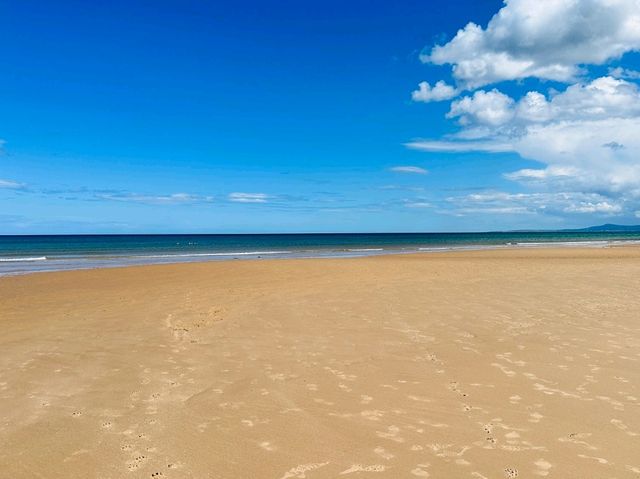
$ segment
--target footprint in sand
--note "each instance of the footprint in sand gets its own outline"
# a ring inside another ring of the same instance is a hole
[[[374,451],[377,455],[386,460],[389,460],[395,457],[393,454],[387,451],[382,447],[378,447],[374,449]]]
[[[350,468],[343,471],[338,474],[343,475],[359,472],[384,472],[387,468],[383,465],[372,465],[364,466],[360,464],[354,464]]]
[[[549,474],[549,470],[552,468],[552,464],[544,459],[542,458],[541,458],[534,462],[536,469],[533,473],[539,476],[546,476]]]
[[[412,475],[419,477],[427,478],[430,477],[429,471],[424,470],[430,466],[430,464],[418,464],[415,468],[410,471]]]
[[[318,469],[327,465],[329,462],[324,462],[322,463],[312,463],[300,465],[292,468],[281,477],[281,479],[288,479],[292,478],[301,479],[306,479],[306,472]]]

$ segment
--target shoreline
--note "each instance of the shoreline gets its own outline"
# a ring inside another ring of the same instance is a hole
[[[380,248],[358,248],[343,250],[318,250],[314,252],[297,252],[293,251],[271,252],[199,253],[168,254],[163,255],[109,256],[107,261],[101,256],[74,258],[72,260],[105,261],[102,265],[81,266],[76,264],[50,269],[39,269],[20,271],[0,272],[0,278],[26,275],[67,271],[79,271],[148,266],[246,261],[281,260],[299,260],[352,259],[385,256],[413,255],[443,253],[459,253],[478,251],[530,250],[543,249],[584,249],[631,248],[640,246],[640,240],[595,240],[591,241],[531,242],[511,244],[422,247],[408,249]],[[13,260],[3,259],[0,265],[37,262],[22,258]],[[49,258],[41,255],[36,261],[66,261],[70,258]]]

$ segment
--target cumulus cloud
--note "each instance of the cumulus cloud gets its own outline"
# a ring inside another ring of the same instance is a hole
[[[568,121],[619,118],[631,118],[640,116],[640,90],[636,84],[631,82],[605,75],[590,82],[573,84],[561,92],[554,92],[548,99],[543,93],[536,91],[528,91],[518,102],[496,89],[489,91],[479,90],[452,103],[447,118],[458,118],[462,126],[479,126],[493,128],[508,124],[512,126],[524,126],[531,124],[565,120]],[[484,130],[484,134],[492,133],[492,130]]]
[[[430,52],[421,56],[422,61],[438,65],[451,64],[454,77],[462,87],[473,89],[496,82],[534,77],[565,82],[572,82],[582,73],[581,66],[587,64],[599,65],[620,57],[626,52],[640,50],[640,0],[505,0],[505,5],[489,22],[486,28],[471,22],[457,32],[454,38],[446,44],[433,47]]]
[[[540,92],[529,92],[517,102],[497,90],[476,92],[472,95],[453,102],[448,117],[459,117],[462,125],[477,132],[480,126],[485,136],[472,141],[457,138],[447,141],[419,141],[408,144],[411,148],[432,151],[469,151],[514,152],[525,158],[544,163],[548,168],[523,170],[507,174],[506,178],[518,181],[532,181],[568,185],[572,181],[575,188],[640,196],[640,134],[640,90],[636,84],[607,76],[586,83],[574,84],[548,98]]]
[[[270,196],[264,193],[249,193],[235,192],[228,195],[228,200],[232,202],[247,203],[266,203],[270,198]]]
[[[640,0],[505,0],[504,5],[484,27],[471,22],[459,30],[451,41],[434,47],[420,58],[425,62],[440,65],[451,64],[455,85],[449,87],[459,95],[467,89],[467,94],[453,100],[446,117],[458,121],[459,131],[438,139],[416,140],[406,144],[408,148],[433,152],[463,152],[514,153],[522,158],[537,161],[541,166],[502,173],[505,179],[516,182],[534,191],[517,196],[457,198],[458,210],[503,213],[526,212],[531,213],[552,212],[566,214],[634,215],[640,208],[640,90],[636,81],[640,79],[640,72],[626,67],[622,62],[624,53],[640,50]],[[533,89],[514,96],[486,86],[499,82],[519,80],[529,77],[568,83],[561,91]],[[608,75],[588,79],[589,65],[604,65],[616,59],[617,66],[608,68]],[[427,84],[421,89],[427,100],[435,88]]]
[[[398,166],[390,168],[390,171],[398,173],[417,174],[424,175],[428,173],[428,170],[425,169],[420,167],[414,166]]]
[[[445,83],[444,81],[440,80],[432,87],[426,80],[418,84],[419,89],[412,92],[412,100],[418,102],[427,102],[448,100],[458,95],[458,90],[454,87]]]
[[[471,96],[467,96],[452,103],[447,118],[452,118],[459,117],[462,125],[474,123],[492,126],[496,126],[504,124],[511,120],[514,115],[514,100],[508,96],[495,89],[488,91],[477,91]]]

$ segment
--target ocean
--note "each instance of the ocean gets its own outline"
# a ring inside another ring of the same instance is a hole
[[[270,234],[136,235],[64,235],[0,236],[0,275],[19,274],[35,272],[166,263],[225,260],[287,258],[355,257],[360,256],[469,249],[518,248],[577,245],[599,247],[640,241],[640,232],[488,232],[484,233],[383,233],[333,234]]]

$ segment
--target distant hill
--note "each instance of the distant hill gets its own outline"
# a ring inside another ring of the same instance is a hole
[[[562,231],[579,232],[640,232],[640,225],[626,225],[606,224],[602,224],[604,225],[585,227],[587,228],[562,230]]]

